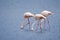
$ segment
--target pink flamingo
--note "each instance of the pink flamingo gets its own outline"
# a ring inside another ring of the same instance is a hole
[[[49,31],[50,29],[50,25],[49,21],[47,17],[52,14],[52,12],[45,10],[41,12],[42,15],[46,17],[49,27]],[[46,20],[44,18],[44,25],[45,27]]]
[[[36,23],[38,19],[39,27],[40,25],[40,30],[42,33],[42,26],[41,21],[42,23],[42,19],[46,19],[46,17],[40,14],[35,14],[34,17],[35,21],[33,22],[31,30],[34,31],[34,26]],[[37,30],[36,29],[36,31],[37,31]]]
[[[30,28],[30,22],[29,18],[33,17],[35,15],[30,12],[26,12],[25,14],[24,12],[24,19],[21,26],[20,25],[20,29],[23,29],[24,27],[25,22],[24,24],[26,18],[27,20],[28,18],[28,23],[27,23],[29,26],[29,30]]]

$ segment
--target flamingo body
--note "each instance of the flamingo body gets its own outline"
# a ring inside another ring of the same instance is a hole
[[[45,10],[41,12],[42,15],[46,17],[52,14],[52,12]]]
[[[34,16],[31,12],[27,12],[24,14],[24,18],[29,18]]]

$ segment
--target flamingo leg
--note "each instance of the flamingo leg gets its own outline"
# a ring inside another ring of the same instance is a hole
[[[42,33],[42,26],[41,19],[39,25],[40,23],[40,30]]]
[[[49,31],[50,29],[50,23],[47,17],[48,27],[49,25]]]
[[[38,27],[36,29],[36,33],[38,31]],[[38,26],[39,26],[39,20],[37,25]]]
[[[28,23],[27,23],[29,26],[29,30],[30,28],[30,21],[28,17]]]
[[[35,25],[37,21],[35,20],[32,25],[32,26],[31,30],[34,31],[34,25]]]
[[[44,29],[46,26],[46,19],[44,19]]]
[[[30,21],[28,17],[28,23],[26,24],[30,24]]]

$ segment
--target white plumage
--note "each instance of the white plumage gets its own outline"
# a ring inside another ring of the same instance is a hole
[[[34,18],[35,16],[35,19],[39,20],[42,19],[46,19],[46,17],[41,14],[35,14]]]
[[[24,12],[24,16],[33,16],[35,15],[30,12],[26,12],[25,14]]]
[[[46,17],[52,14],[52,12],[45,10],[41,12],[42,15]]]

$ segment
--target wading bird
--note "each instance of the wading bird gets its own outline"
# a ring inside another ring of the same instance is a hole
[[[44,28],[45,26],[46,20],[47,19],[48,24],[49,28],[50,31],[50,25],[49,21],[47,17],[52,14],[52,12],[45,10],[41,12],[42,15],[46,17],[47,18],[45,19],[44,20]]]
[[[24,17],[21,27],[20,25],[20,29],[23,29],[25,24],[25,19],[29,20],[28,21],[28,23],[27,23],[29,26],[29,30],[30,28],[30,22],[29,18],[33,17],[35,15],[30,12],[26,12],[25,14],[24,12]]]
[[[42,19],[46,19],[46,17],[40,14],[35,14],[34,17],[35,21],[33,22],[31,30],[34,31],[34,26],[38,20],[38,23],[40,27],[40,31],[42,32],[42,23],[41,25]],[[37,32],[37,29],[36,30]]]

